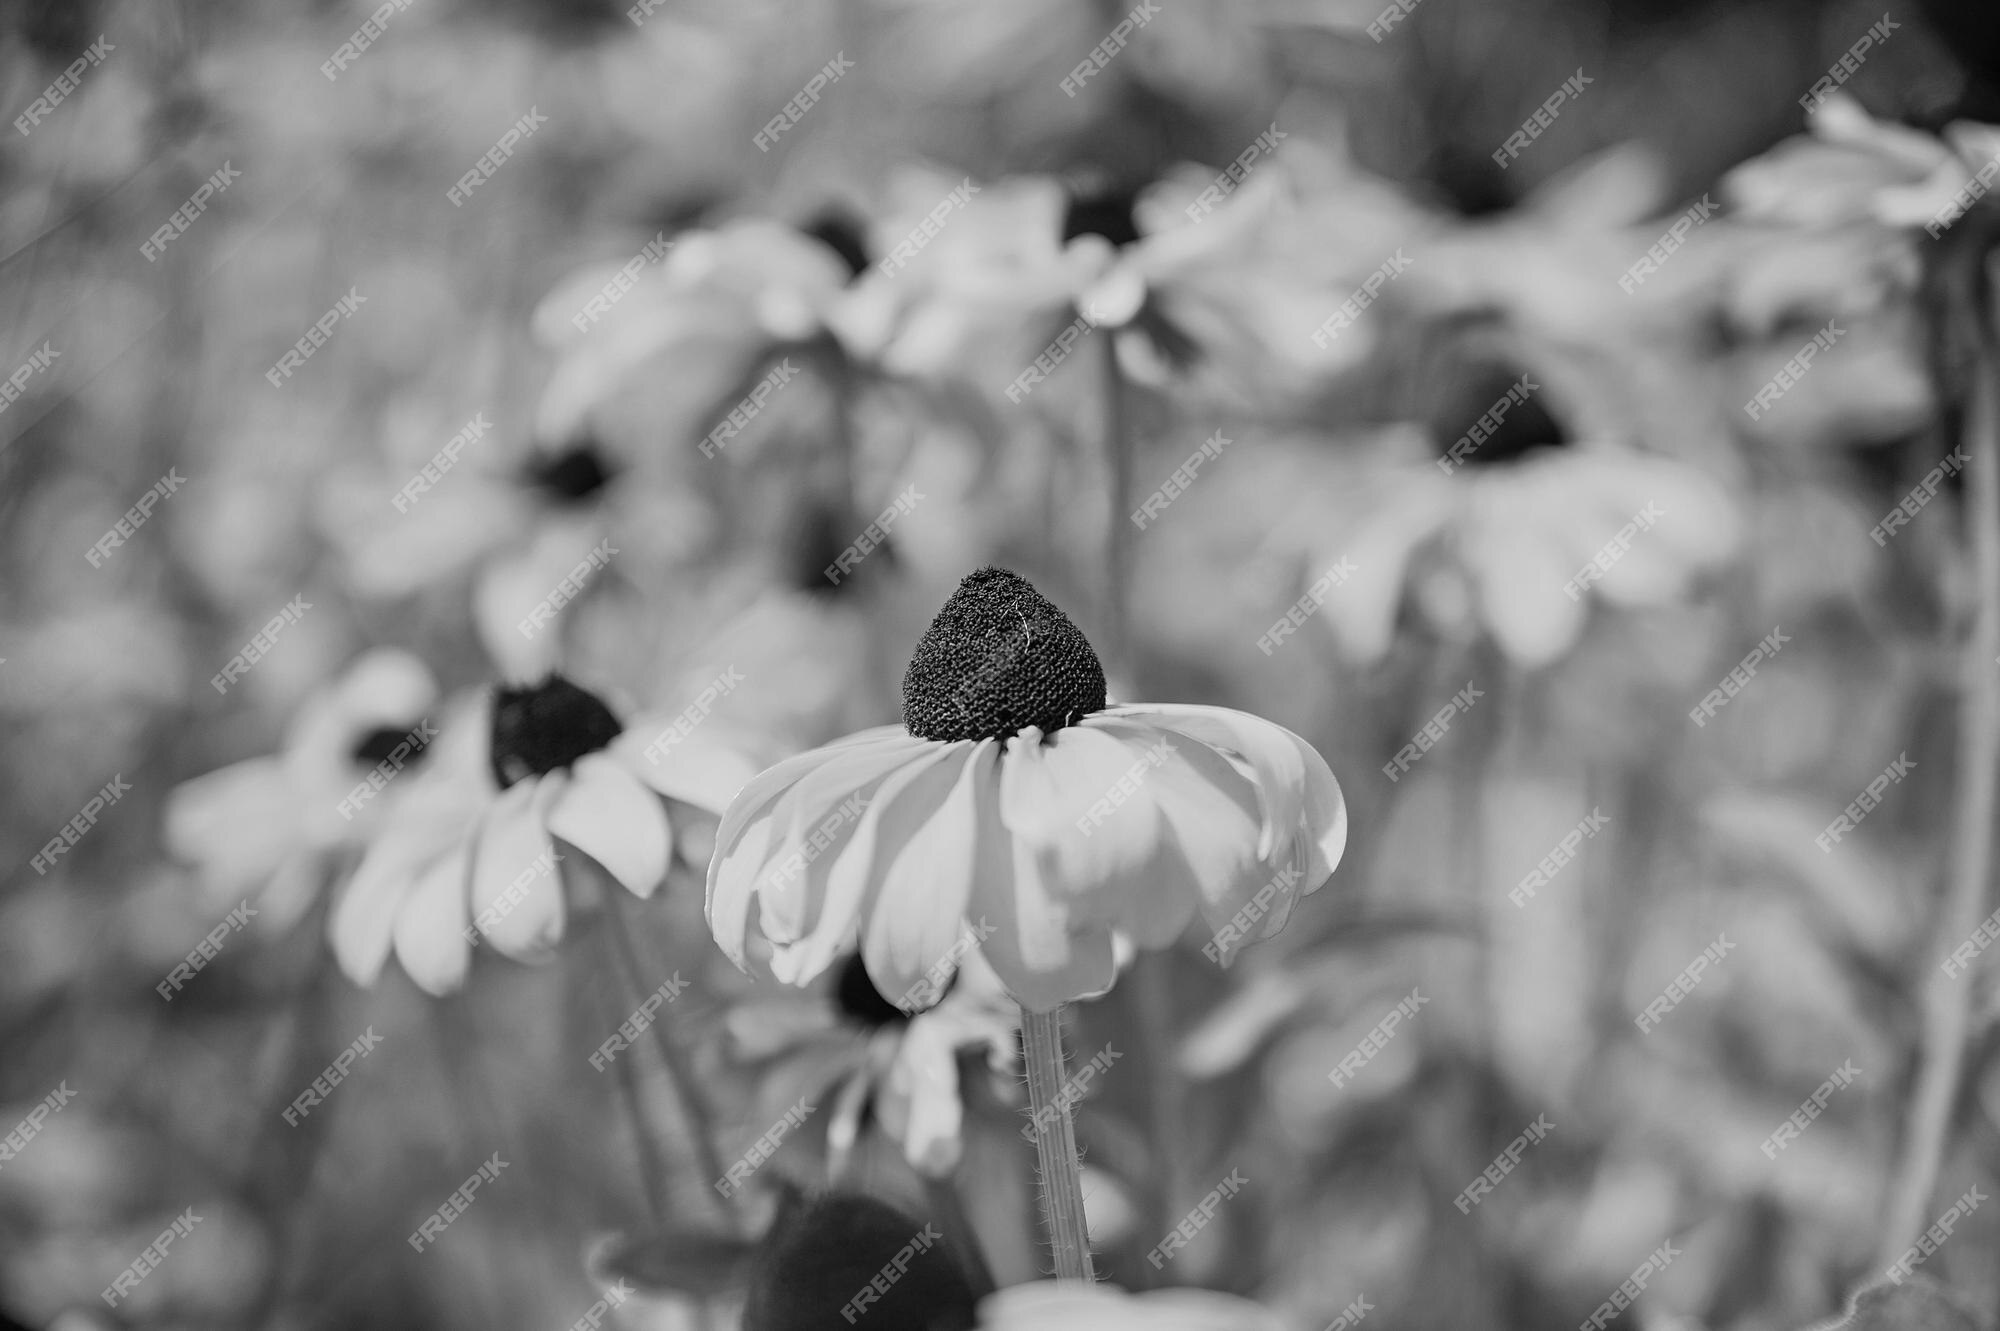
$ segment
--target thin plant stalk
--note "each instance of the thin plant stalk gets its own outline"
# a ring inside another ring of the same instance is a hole
[[[1042,1182],[1042,1205],[1054,1258],[1056,1279],[1093,1281],[1094,1273],[1088,1242],[1075,1133],[1068,1103],[1060,1094],[1065,1075],[1061,1035],[1061,1007],[1043,1014],[1022,1006],[1020,1013],[1031,1107]]]

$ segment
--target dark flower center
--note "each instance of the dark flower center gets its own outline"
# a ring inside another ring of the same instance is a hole
[[[859,1192],[833,1192],[810,1198],[787,1198],[772,1228],[757,1246],[747,1277],[749,1289],[741,1323],[744,1331],[815,1331],[830,1324],[829,1310],[853,1302],[855,1290],[879,1282],[858,1321],[873,1331],[970,1331],[977,1323],[975,1308],[991,1285],[976,1284],[957,1255],[955,1237],[924,1247],[911,1258],[911,1236],[927,1228],[920,1219]]]
[[[803,233],[832,249],[847,267],[851,281],[861,276],[870,265],[862,229],[844,210],[830,208],[821,212],[803,228]]]
[[[351,749],[351,759],[356,765],[371,768],[387,760],[394,751],[407,740],[414,740],[409,757],[421,755],[429,742],[419,735],[413,738],[412,733],[417,727],[413,725],[405,728],[377,727],[360,736]]]
[[[1063,612],[1012,571],[989,566],[966,577],[931,623],[913,653],[903,681],[904,723],[913,736],[934,740],[1005,738],[1030,725],[1051,732],[1106,707],[1106,682],[1101,664],[1088,640]]]
[[[624,728],[601,699],[556,674],[537,684],[519,688],[502,686],[496,689],[492,705],[490,763],[496,781],[503,789],[532,776],[539,776],[572,765],[576,760],[609,744]]]
[[[879,993],[867,971],[861,955],[857,952],[849,957],[839,973],[835,993],[836,1003],[842,1013],[860,1024],[874,1028],[907,1023],[911,1015],[896,1006]]]
[[[1462,379],[1447,395],[1432,423],[1441,456],[1452,456],[1473,467],[1509,464],[1539,450],[1566,447],[1569,437],[1547,408],[1539,390],[1542,383],[1533,373],[1524,376],[1516,369],[1488,365]],[[1471,432],[1479,426],[1482,437],[1473,438]],[[1523,387],[1523,379],[1537,388]]]
[[[1134,214],[1135,192],[1128,190],[1105,190],[1070,194],[1066,208],[1061,239],[1064,244],[1082,235],[1094,234],[1102,237],[1115,247],[1122,247],[1138,242],[1140,235]]]
[[[559,504],[575,505],[587,502],[608,484],[612,475],[595,444],[587,441],[571,445],[555,455],[535,457],[527,465],[525,471],[527,481]]]

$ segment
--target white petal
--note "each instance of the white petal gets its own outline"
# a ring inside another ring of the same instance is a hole
[[[1330,771],[1309,744],[1285,728],[1247,713],[1215,706],[1130,704],[1107,709],[1099,715],[1108,719],[1127,718],[1164,727],[1241,758],[1253,768],[1263,818],[1258,841],[1258,858],[1267,859],[1296,833],[1305,804],[1307,782],[1311,776],[1332,780]]]
[[[720,817],[760,769],[744,752],[715,736],[693,731],[677,735],[670,724],[663,729],[638,721],[611,744],[611,752],[642,781],[660,794],[686,802]]]
[[[559,874],[537,867],[542,858],[555,852],[545,823],[549,803],[560,796],[568,781],[559,772],[517,783],[502,793],[482,819],[470,868],[470,904],[472,915],[495,948],[514,959],[537,960],[561,938],[565,923],[565,907]]]
[[[1061,1004],[1109,989],[1116,973],[1110,929],[1074,923],[1068,904],[1057,901],[1044,889],[1035,853],[1003,826],[997,801],[988,801],[977,806],[979,818],[970,919],[981,938],[980,952],[1015,1000],[1037,1011],[1048,1011]]]
[[[931,768],[925,779],[898,796],[883,818],[882,843],[887,851],[887,868],[868,911],[862,951],[866,967],[878,990],[894,1003],[926,979],[943,980],[928,974],[961,938],[974,870],[978,806],[998,802],[999,743],[985,739],[953,752],[951,760]]]
[[[397,913],[394,930],[395,953],[405,970],[420,989],[436,997],[455,991],[463,985],[470,963],[471,943],[466,934],[469,917],[465,877],[467,865],[466,851],[449,853],[427,869]]]
[[[389,954],[396,914],[421,871],[443,852],[435,828],[424,823],[408,823],[386,830],[364,855],[354,875],[336,903],[329,922],[329,939],[338,967],[358,985],[372,986]]]
[[[1168,759],[1173,736],[1157,733],[1150,744],[1134,744],[1100,727],[1080,725],[1061,728],[1039,742],[1022,735],[1009,741],[1002,765],[999,805],[1003,825],[1039,859],[1041,884],[1055,897],[1071,902],[1084,917],[1107,923],[1123,917],[1128,902],[1142,889],[1141,874],[1157,852],[1161,834],[1157,805],[1145,786]]]
[[[260,886],[299,839],[298,798],[278,759],[266,757],[235,763],[183,782],[169,793],[163,817],[165,841],[170,854],[179,860],[199,864],[227,889]]]
[[[571,768],[572,779],[550,808],[547,831],[598,861],[626,889],[642,899],[650,896],[664,878],[671,852],[671,831],[661,802],[624,765],[603,753],[583,755]]]

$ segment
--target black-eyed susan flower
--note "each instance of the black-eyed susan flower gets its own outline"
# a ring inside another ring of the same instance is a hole
[[[984,1052],[990,1071],[1010,1085],[1018,1079],[1017,1011],[990,967],[974,952],[967,954],[941,999],[917,1010],[892,1003],[875,988],[858,953],[850,953],[809,990],[752,993],[732,1007],[725,1018],[731,1058],[760,1071],[772,1097],[789,1103],[803,1094],[814,1103],[827,1103],[828,1174],[841,1176],[864,1127],[870,1121],[901,1146],[910,1165],[931,1178],[953,1171],[962,1155],[964,1111],[958,1058],[964,1052]]]
[[[263,893],[259,909],[271,929],[295,920],[320,888],[328,858],[363,842],[416,775],[435,731],[425,716],[437,697],[437,683],[424,663],[400,649],[380,648],[365,652],[332,681],[307,699],[288,725],[280,752],[233,763],[182,783],[169,795],[164,812],[164,841],[176,857],[196,865],[221,902],[251,891]]]
[[[1173,943],[1197,913],[1219,928],[1284,866],[1299,873],[1261,922],[1259,937],[1281,927],[1296,899],[1325,883],[1344,850],[1347,814],[1338,784],[1318,752],[1293,732],[1248,714],[1211,706],[1109,704],[1099,658],[1069,617],[1011,571],[989,567],[966,577],[919,642],[904,679],[904,725],[871,729],[782,762],[751,780],[724,815],[708,880],[707,916],[720,947],[740,967],[750,958],[753,923],[762,959],[779,979],[803,986],[857,946],[877,990],[893,997],[930,991],[976,946],[1018,1004],[1040,1014],[1108,988],[1115,977],[1114,936],[1154,949]]]
[[[522,960],[539,960],[564,934],[567,915],[561,859],[580,851],[635,896],[649,897],[665,878],[676,842],[670,801],[718,814],[755,766],[690,720],[690,715],[641,717],[627,728],[598,696],[555,674],[538,684],[498,688],[488,703],[466,708],[448,727],[437,766],[407,798],[365,856],[331,920],[332,945],[343,970],[359,984],[372,984],[392,948],[413,980],[431,994],[450,992],[463,984],[475,940],[481,935],[503,954]]]

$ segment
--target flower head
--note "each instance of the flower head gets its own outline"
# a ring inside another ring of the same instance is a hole
[[[1245,713],[1210,706],[1110,705],[1097,655],[1064,613],[1012,572],[992,567],[967,576],[920,641],[904,681],[904,725],[868,730],[780,763],[749,782],[724,816],[708,881],[708,920],[721,948],[741,967],[749,956],[752,905],[771,973],[790,984],[807,984],[856,944],[875,986],[886,995],[919,992],[949,976],[975,946],[1016,1000],[1038,1011],[1108,989],[1115,975],[1114,935],[1152,949],[1171,945],[1198,911],[1215,928],[1237,916],[1282,867],[1298,871],[1290,886],[1255,912],[1254,937],[1281,928],[1295,899],[1326,881],[1345,847],[1346,809],[1336,780],[1316,751],[1293,732]]]
[[[362,861],[330,924],[334,951],[344,971],[360,984],[372,984],[392,947],[414,981],[434,995],[456,990],[465,980],[472,948],[481,935],[507,956],[538,960],[564,935],[567,913],[561,864],[571,850],[583,853],[632,894],[648,898],[666,877],[675,841],[667,799],[718,813],[753,767],[726,746],[681,725],[622,724],[600,698],[557,674],[537,683],[496,689],[483,715],[461,715],[435,768],[405,800]]]

